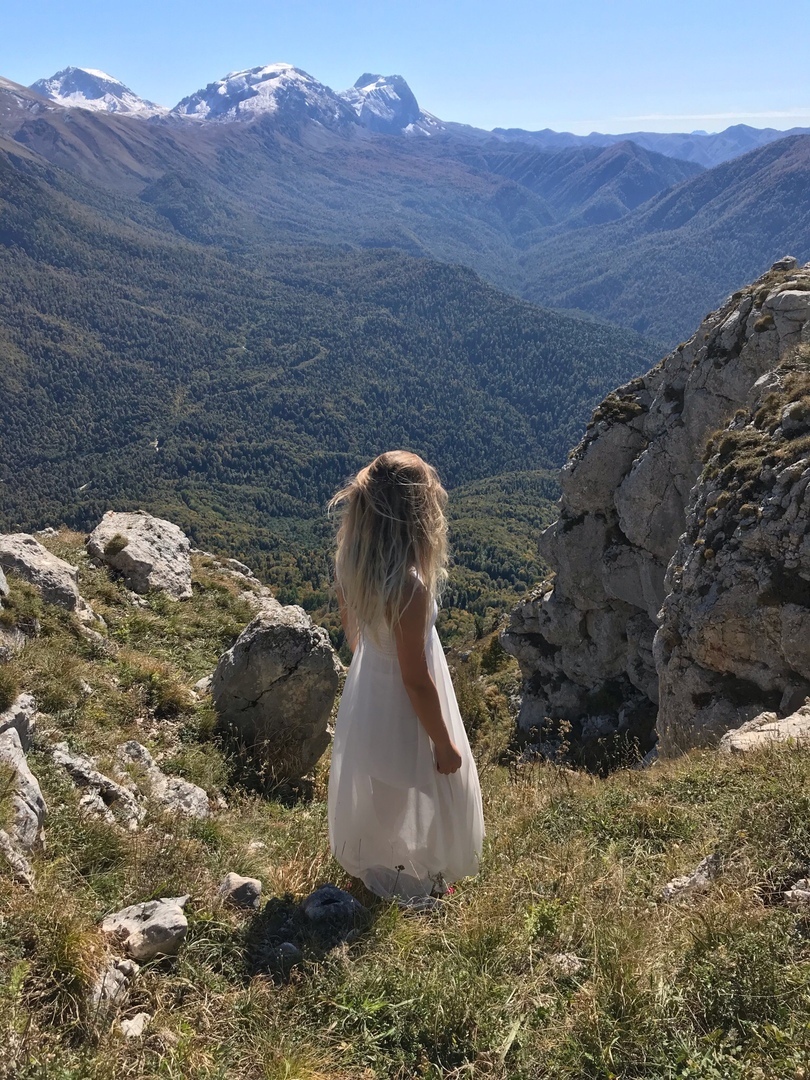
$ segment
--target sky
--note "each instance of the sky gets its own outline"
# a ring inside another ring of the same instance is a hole
[[[404,75],[423,108],[444,119],[478,126],[603,132],[720,130],[737,122],[780,129],[810,125],[810,79],[806,62],[806,36],[795,13],[774,24],[762,0],[503,0],[492,2],[445,0],[253,0],[249,5],[211,0],[146,0],[125,4],[115,0],[0,0],[0,75],[26,86],[69,65],[106,70],[142,97],[167,106],[231,71],[282,61],[296,65],[336,90],[347,88],[363,73]]]

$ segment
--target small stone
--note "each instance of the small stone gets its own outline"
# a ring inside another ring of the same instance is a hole
[[[783,895],[787,904],[794,907],[810,907],[810,878],[806,878],[798,881],[788,890]]]
[[[718,852],[707,856],[702,860],[691,874],[681,876],[674,879],[665,885],[661,894],[661,899],[666,902],[682,898],[697,892],[705,891],[717,876],[721,868],[722,860]]]
[[[302,965],[303,961],[303,954],[296,944],[290,942],[282,942],[281,944],[268,950],[264,964],[264,968],[276,976],[286,980],[293,969]]]
[[[193,689],[199,694],[203,694],[210,691],[212,680],[212,675],[206,675],[199,679],[194,685]]]
[[[140,969],[135,961],[112,955],[108,960],[90,989],[90,1005],[95,1016],[106,1014],[121,1005],[126,1000],[132,983]]]
[[[266,849],[267,846],[265,842],[258,840],[252,840],[247,844],[247,849],[249,852],[253,852]]]
[[[126,1039],[134,1038],[138,1038],[142,1036],[147,1025],[152,1018],[150,1014],[141,1011],[131,1018],[121,1020],[119,1025],[122,1033]]]
[[[257,909],[260,904],[262,889],[262,882],[256,878],[244,877],[230,871],[223,880],[219,888],[219,895],[224,901],[240,907]]]
[[[101,926],[102,931],[134,959],[143,962],[159,956],[171,956],[176,955],[187,933],[188,923],[182,909],[190,897],[165,898],[133,905],[105,917]]]
[[[584,961],[573,953],[559,953],[548,956],[548,962],[556,975],[563,977],[571,977],[575,976],[583,971],[585,967]]]
[[[309,895],[300,905],[300,911],[313,931],[331,944],[346,941],[367,918],[367,909],[349,893],[331,884],[325,884]]]

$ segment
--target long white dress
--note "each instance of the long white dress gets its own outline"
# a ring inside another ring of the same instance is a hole
[[[449,883],[478,872],[484,832],[481,796],[477,772],[459,710],[447,664],[435,627],[435,604],[425,646],[427,665],[438,691],[443,715],[453,741],[462,756],[461,769],[447,776],[437,771],[433,745],[413,709],[403,683],[393,634],[388,633],[378,644],[362,633],[346,681],[336,721],[329,781],[328,808],[330,847],[340,865],[378,895],[409,901],[443,893]]]

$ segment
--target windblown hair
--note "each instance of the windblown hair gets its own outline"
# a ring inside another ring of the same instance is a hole
[[[384,628],[394,629],[411,594],[413,572],[417,573],[432,599],[439,599],[447,577],[448,549],[445,510],[448,497],[435,469],[415,454],[405,451],[393,451],[382,454],[359,472],[329,503],[329,510],[341,510],[335,558],[336,579],[343,592],[349,615],[358,627],[377,639]]]

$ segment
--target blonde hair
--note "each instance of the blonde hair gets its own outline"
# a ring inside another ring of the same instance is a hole
[[[413,452],[391,451],[378,456],[331,499],[328,510],[341,510],[341,520],[337,535],[335,566],[337,581],[343,592],[348,612],[358,627],[377,639],[383,628],[394,629],[412,593],[413,573],[417,573],[432,600],[438,600],[447,578],[448,549],[445,510],[448,497],[435,469]]]

